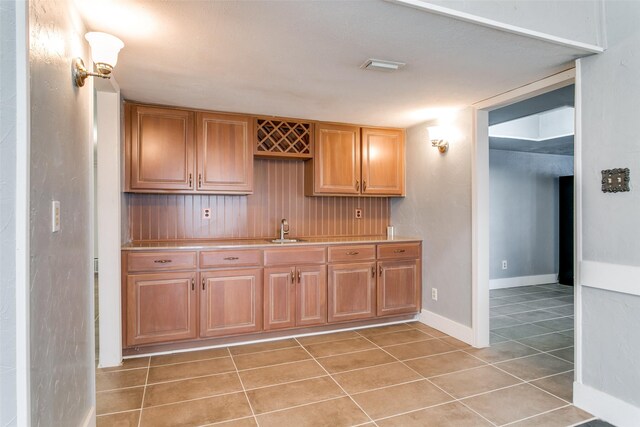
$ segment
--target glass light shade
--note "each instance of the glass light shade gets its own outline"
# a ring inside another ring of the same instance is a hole
[[[91,47],[92,53],[92,59],[95,64],[107,64],[113,67],[116,65],[119,51],[124,47],[124,43],[118,38],[109,34],[101,32],[90,32],[84,35]]]

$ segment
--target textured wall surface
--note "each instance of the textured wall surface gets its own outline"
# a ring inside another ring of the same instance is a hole
[[[472,110],[467,109],[458,113],[454,125],[462,136],[459,140],[453,141],[448,152],[442,156],[428,141],[427,123],[407,129],[407,198],[393,199],[391,203],[391,219],[397,234],[423,238],[423,308],[467,326],[471,326],[471,300],[472,296],[471,279],[471,189]],[[430,296],[432,287],[438,288],[438,301],[433,301]]]
[[[16,142],[16,11],[14,2],[0,1],[0,344],[0,426],[16,426],[16,311],[15,307],[16,289],[16,259],[15,255],[16,237],[15,214]]]
[[[495,150],[490,150],[490,279],[549,274],[558,274],[558,240],[559,232],[558,209],[558,176],[573,175],[573,156],[566,156]],[[501,260],[508,260],[508,269],[502,270]]]
[[[91,234],[92,140],[91,136],[92,96],[92,80],[79,90],[72,82],[71,59],[80,55],[87,61],[90,57],[83,38],[84,30],[78,17],[73,15],[75,8],[72,0],[35,0],[30,2],[29,16],[31,85],[31,148],[30,235],[31,257],[30,330],[31,362],[31,413],[33,426],[78,426],[86,417],[94,403],[94,362],[92,305]],[[51,200],[59,200],[61,207],[61,230],[57,233],[51,233]]]
[[[602,13],[602,0],[578,0],[564,1],[548,0],[526,1],[484,0],[429,0],[429,3],[435,4],[500,22],[579,42],[602,46],[604,46],[603,32],[601,27]]]
[[[583,147],[582,151],[583,253],[583,260],[617,264],[622,268],[626,266],[640,266],[640,228],[637,223],[640,212],[640,189],[638,185],[640,174],[640,121],[637,114],[640,109],[640,26],[640,2],[626,2],[606,1],[608,49],[605,53],[581,60],[580,87],[582,98]],[[640,321],[640,304],[638,296],[599,290],[583,289],[582,309],[584,314],[583,329],[583,368],[585,384],[640,407],[640,375],[638,365],[640,358],[640,340],[637,332]],[[610,194],[600,191],[601,169],[629,167],[631,171],[631,192]]]

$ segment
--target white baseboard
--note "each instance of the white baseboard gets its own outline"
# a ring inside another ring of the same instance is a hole
[[[640,295],[640,289],[637,284],[640,282],[640,267],[636,266],[606,263],[591,261],[583,261],[579,264],[581,265],[580,274],[581,285],[601,289],[635,295]]]
[[[526,286],[545,284],[556,283],[557,281],[557,274],[545,274],[543,275],[523,276],[499,279],[491,279],[489,282],[489,289],[499,289]]]
[[[618,427],[637,427],[640,419],[640,408],[589,386],[574,381],[573,390],[573,401],[574,405],[596,416],[609,423],[613,424]]]
[[[96,427],[96,407],[94,404],[89,410],[87,414],[80,425],[82,427]]]
[[[439,330],[453,337],[470,345],[473,345],[473,328],[463,325],[441,315],[423,309],[417,318],[417,320],[429,326]]]

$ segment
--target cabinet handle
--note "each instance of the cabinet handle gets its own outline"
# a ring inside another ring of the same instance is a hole
[[[403,253],[407,251],[404,249],[397,249],[392,252],[397,253]]]
[[[240,258],[238,257],[225,257],[224,260],[233,261],[233,260],[237,260]]]
[[[203,276],[202,281],[202,290],[205,291],[205,279]]]
[[[297,275],[298,285],[301,281],[301,273],[298,269]]]
[[[360,254],[359,253],[358,251],[350,251],[352,252],[347,252],[346,254],[351,256],[356,255]]]
[[[198,187],[201,188],[202,186],[202,175],[200,172],[198,175]]]
[[[367,185],[366,180],[363,180],[363,191],[366,191]]]
[[[292,269],[291,272],[291,283],[294,284],[295,282],[295,270]]]
[[[189,187],[192,187],[192,173],[189,173]]]
[[[375,276],[375,268],[373,265],[371,268],[371,272],[372,276],[370,277],[374,278]]]
[[[356,186],[355,184],[356,191],[359,191],[360,189],[360,185],[359,180],[356,180]]]
[[[191,287],[192,291],[195,290],[195,281],[192,277],[191,282]]]
[[[154,263],[164,264],[169,263],[173,262],[172,261],[171,259],[158,259],[160,260],[155,260]]]
[[[381,266],[379,266],[379,275],[382,276],[383,272],[383,267]]]

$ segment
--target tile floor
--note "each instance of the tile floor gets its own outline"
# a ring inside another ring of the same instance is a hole
[[[556,306],[543,304],[544,309],[535,307],[493,317],[495,341],[501,341],[488,349],[475,349],[436,330],[416,322],[256,344],[126,360],[121,368],[99,369],[97,373],[97,426],[103,426],[353,426],[569,426],[592,420],[592,416],[571,405],[572,362],[567,324],[557,319],[571,318],[564,313],[539,317],[512,316],[537,311],[551,313]],[[516,292],[491,291],[495,308],[553,298],[567,308],[571,293],[562,288],[530,288],[540,299],[510,299]]]

